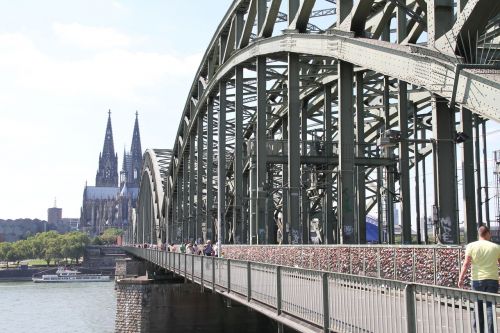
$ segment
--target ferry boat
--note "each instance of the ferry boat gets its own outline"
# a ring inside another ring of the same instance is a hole
[[[99,274],[92,274],[80,273],[79,271],[63,268],[59,268],[54,274],[44,274],[39,277],[34,275],[32,278],[33,282],[38,283],[66,282],[104,282],[111,281],[110,276]]]

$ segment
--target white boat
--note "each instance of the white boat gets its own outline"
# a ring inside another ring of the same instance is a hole
[[[33,282],[38,283],[64,282],[104,282],[111,281],[110,276],[99,274],[91,274],[81,273],[75,270],[71,270],[64,268],[58,268],[55,274],[44,274],[40,277],[34,276],[32,278]]]

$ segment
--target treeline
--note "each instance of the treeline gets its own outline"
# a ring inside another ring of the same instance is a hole
[[[85,233],[76,231],[64,234],[60,234],[55,231],[43,232],[29,237],[25,240],[21,240],[14,242],[0,242],[0,261],[13,262],[17,262],[29,259],[41,259],[46,261],[48,266],[52,260],[60,260],[68,258],[74,259],[78,265],[79,259],[83,256],[85,248],[88,244],[105,245],[116,244],[117,237],[123,233],[120,229],[110,228],[101,235],[92,239]]]

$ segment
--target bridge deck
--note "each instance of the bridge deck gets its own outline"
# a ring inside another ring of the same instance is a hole
[[[493,303],[496,310],[495,331],[500,323],[500,313],[497,307],[500,303],[500,296],[457,289],[401,282],[397,281],[281,266],[244,261],[167,252],[149,249],[125,248],[128,252],[184,277],[189,280],[228,298],[244,304],[283,324],[303,332],[470,332],[472,328],[472,316],[479,316],[474,310],[478,301],[488,301]],[[483,308],[486,309],[486,302],[483,302]]]

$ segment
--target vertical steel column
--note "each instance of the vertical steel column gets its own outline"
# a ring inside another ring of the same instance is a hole
[[[341,243],[346,244],[355,243],[358,239],[354,224],[354,158],[353,153],[354,149],[353,145],[354,139],[353,102],[353,65],[339,60],[338,71],[339,83],[338,81],[339,111],[339,170],[338,193],[338,220],[341,226]]]
[[[419,156],[418,141],[417,143],[418,137],[418,126],[417,109],[414,104],[412,104],[413,118],[413,135],[414,143],[413,147],[414,151],[414,161],[415,181],[414,186],[415,184],[415,201],[416,217],[417,239],[417,244],[421,244],[421,225],[420,202],[420,188],[419,165]]]
[[[233,222],[233,226],[235,237],[234,242],[239,243],[243,242],[244,236],[242,231],[243,227],[244,219],[242,206],[243,196],[243,114],[244,110],[243,105],[243,69],[240,65],[235,68],[235,142],[233,168],[234,170],[234,193]]]
[[[481,191],[482,189],[481,168],[480,145],[480,134],[479,130],[480,122],[480,118],[477,114],[474,117],[474,127],[475,131],[474,144],[475,164],[476,168],[476,195],[477,193],[476,203],[477,207],[476,211],[477,215],[478,226],[480,226],[484,223],[483,219],[482,208],[482,195]]]
[[[299,214],[301,222],[301,230],[299,226],[299,233],[301,241],[298,243],[309,244],[310,242],[310,232],[309,234],[310,224],[309,219],[310,203],[306,187],[302,185],[298,193],[300,194],[301,210],[300,214]],[[307,139],[308,131],[307,133],[308,124],[307,101],[304,100],[301,104],[300,119],[300,125],[301,151],[302,156],[307,156]],[[302,184],[307,184],[310,180],[310,171],[307,165],[301,165],[301,174]],[[291,128],[289,134],[291,136]]]
[[[485,193],[485,221],[488,228],[490,228],[489,207],[489,195],[488,191],[489,191],[488,185],[489,187],[488,174],[488,164],[487,149],[486,142],[487,144],[486,135],[486,119],[482,124],[482,130],[483,148],[482,153],[483,151],[483,161],[484,177],[484,181],[485,187],[484,185]]]
[[[383,243],[387,241],[384,233],[385,229],[383,209],[383,204],[382,206],[383,201],[382,194],[381,194],[383,186],[383,172],[382,167],[377,167],[376,170],[377,177],[376,186],[376,193],[377,209],[378,229],[378,233],[379,243]],[[380,156],[380,152],[378,152],[378,156]]]
[[[183,231],[183,195],[182,197],[183,191],[182,189],[183,181],[182,167],[180,165],[177,177],[177,210],[176,233],[176,241],[179,242],[183,241],[183,236],[184,238]],[[181,163],[181,157],[177,160]]]
[[[458,226],[456,200],[457,195],[455,145],[454,139],[455,135],[454,115],[454,111],[448,108],[445,100],[437,96],[432,96],[432,103],[433,134],[436,141],[434,146],[436,159],[435,163],[436,167],[434,174],[437,187],[437,193],[435,193],[437,200],[439,220],[439,236],[442,242],[446,244],[458,244]]]
[[[190,194],[189,187],[189,151],[184,154],[183,161],[183,176],[184,174],[183,181],[183,241],[188,239],[190,234],[191,225],[190,224],[190,211],[189,192]],[[184,138],[187,140],[189,144],[189,136]]]
[[[226,233],[225,214],[225,203],[226,195],[225,197],[226,174],[226,115],[226,81],[219,81],[219,102],[218,125],[218,183],[218,198],[217,221],[218,225],[217,232],[217,246],[219,257],[221,252],[221,244],[225,242]]]
[[[248,205],[249,201],[248,199],[250,195],[249,195],[248,191],[249,187],[249,176],[250,172],[248,170],[242,174],[242,186],[243,190],[242,195],[243,195],[242,200],[241,214],[242,228],[241,233],[242,237],[241,240],[241,244],[249,244],[249,232],[250,210]],[[244,200],[246,196],[246,201]]]
[[[425,244],[429,244],[428,231],[428,221],[427,200],[427,196],[423,194],[424,220],[424,238]],[[426,171],[426,161],[424,157],[422,160],[422,177],[423,193],[426,194],[427,192],[427,183],[426,178],[427,180]],[[426,138],[426,132],[425,128],[423,128],[421,137],[425,140]],[[425,144],[422,144],[422,147],[425,147]]]
[[[408,110],[407,87],[407,83],[403,81],[398,81],[398,112],[401,137],[399,145],[399,172],[400,194],[400,220],[402,228],[402,244],[412,244],[411,223],[411,204],[410,199],[409,160],[408,133]]]
[[[333,201],[333,191],[332,187],[333,183],[333,178],[331,170],[333,169],[333,165],[326,162],[325,187],[324,206],[323,208],[324,212],[323,216],[324,216],[323,226],[324,235],[323,239],[325,244],[330,244],[334,243],[334,226],[333,228],[334,221],[332,201]],[[324,86],[324,129],[325,151],[325,160],[328,161],[332,159],[333,149],[332,137],[333,133],[332,124],[332,84],[328,84]]]
[[[267,184],[266,185],[267,171],[267,140],[266,136],[267,124],[267,107],[266,84],[266,56],[260,56],[256,58],[257,66],[257,126],[256,135],[257,157],[257,179],[256,220],[257,244],[263,244],[267,243],[267,239],[265,239],[265,230],[267,221],[265,220],[266,210]]]
[[[300,5],[300,0],[288,0],[288,24],[290,25],[293,21],[296,15]]]
[[[202,228],[204,217],[202,212],[203,194],[203,184],[204,168],[203,157],[205,149],[204,150],[203,133],[203,116],[199,114],[199,118],[197,120],[197,152],[196,156],[197,160],[197,176],[196,189],[197,193],[196,208],[196,231],[195,236],[197,243],[200,238],[203,242],[203,235]]]
[[[428,46],[432,47],[437,39],[444,35],[447,31],[448,32],[453,25],[453,13],[454,0],[427,0],[427,22],[428,42]]]
[[[256,197],[257,183],[257,168],[255,158],[252,151],[250,161],[249,181],[250,189],[249,188],[250,196],[249,200],[250,208],[249,235],[249,244],[252,245],[257,244],[257,227],[256,222],[257,216],[256,207],[257,207],[256,203],[257,195]]]
[[[213,194],[213,170],[214,166],[213,149],[213,129],[214,125],[213,112],[213,103],[214,105],[213,97],[209,97],[207,104],[207,151],[206,174],[206,220],[207,240],[213,240],[213,211],[212,213],[214,199]]]
[[[299,58],[298,54],[288,53],[288,195],[287,222],[290,232],[290,244],[300,244],[302,237],[300,230],[300,214],[299,210],[300,204],[299,200],[300,196],[300,141],[299,137],[300,133],[300,116],[301,110],[299,92]]]
[[[337,18],[337,26],[339,27],[344,19],[350,14],[353,7],[353,0],[337,0],[337,6],[336,10]]]
[[[290,244],[290,227],[288,217],[289,197],[289,193],[288,163],[282,165],[282,182],[283,186],[282,201],[282,244]],[[283,154],[288,157],[288,137],[289,139],[288,130],[288,115],[282,118],[282,137],[283,141],[287,142],[287,148],[283,147]],[[298,222],[298,216],[297,219]]]
[[[465,242],[469,243],[477,239],[477,226],[476,217],[475,194],[474,169],[473,140],[472,115],[471,111],[461,107],[461,131],[470,137],[462,143],[462,171],[463,193],[464,222],[464,230]]]
[[[190,224],[188,238],[194,242],[196,239],[196,235],[197,229],[195,197],[196,191],[196,183],[195,178],[196,174],[195,163],[196,157],[195,152],[196,136],[196,132],[193,128],[193,130],[190,134],[189,151],[189,226]]]
[[[365,166],[361,165],[357,165],[355,168],[356,172],[356,204],[357,208],[356,212],[357,214],[356,218],[358,231],[358,244],[366,244],[366,209]],[[356,80],[356,139],[357,143],[356,148],[357,157],[361,158],[365,157],[365,147],[364,118],[364,106],[363,83],[363,72],[357,72],[355,76]]]
[[[256,1],[257,9],[257,35],[259,36],[261,32],[261,30],[265,21],[267,10],[267,0],[254,0]]]
[[[389,165],[385,167],[385,207],[384,213],[386,225],[387,225],[388,242],[391,244],[395,244],[394,206],[395,181],[394,172],[396,171],[394,166]],[[390,85],[388,76],[384,76],[383,85],[383,96],[384,118],[385,123],[384,128],[385,130],[389,130],[391,126],[390,123]],[[386,158],[394,158],[394,152],[392,147],[385,147],[384,149]]]

